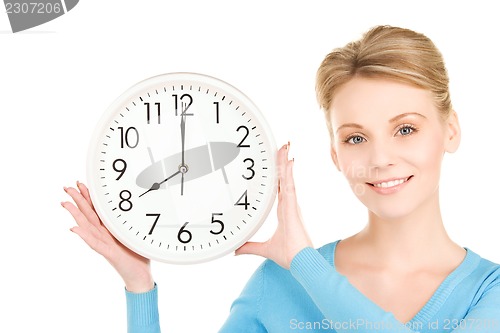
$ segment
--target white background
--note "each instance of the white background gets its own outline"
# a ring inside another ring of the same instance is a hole
[[[435,42],[444,55],[450,75],[453,104],[459,115],[463,132],[462,145],[457,153],[445,157],[441,189],[443,214],[449,233],[456,242],[495,262],[500,262],[498,209],[500,180],[498,169],[500,108],[498,103],[500,70],[498,64],[498,35],[500,23],[492,2],[422,1],[357,1],[156,1],[82,0],[73,10],[58,19],[23,33],[11,34],[6,13],[0,12],[0,127],[1,161],[0,278],[2,310],[0,331],[7,331],[6,326],[17,327],[14,332],[124,332],[126,325],[123,283],[106,261],[87,247],[69,228],[74,225],[72,218],[58,203],[68,198],[61,188],[85,179],[86,152],[91,133],[102,113],[115,98],[138,81],[164,72],[189,71],[205,73],[230,82],[248,95],[261,109],[273,130],[278,146],[291,140],[291,153],[296,159],[295,173],[299,199],[307,227],[316,246],[349,236],[363,227],[366,213],[330,160],[328,134],[314,95],[315,72],[321,60],[332,48],[343,45],[377,24],[397,25],[423,32]],[[254,256],[228,256],[213,262],[192,266],[175,266],[153,263],[153,273],[159,286],[161,324],[164,332],[214,332],[221,326],[233,301],[262,259]],[[271,235],[277,221],[274,208],[266,223],[254,239],[264,240]]]

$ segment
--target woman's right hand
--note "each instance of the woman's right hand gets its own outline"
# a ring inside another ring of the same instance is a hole
[[[151,272],[150,265],[150,260],[141,256],[130,250],[116,240],[102,223],[94,209],[87,187],[83,184],[77,181],[77,188],[68,187],[63,189],[72,198],[75,204],[71,202],[62,202],[61,205],[70,212],[76,222],[77,226],[72,227],[70,230],[78,235],[95,251],[100,254],[112,265],[122,278],[128,291],[138,293],[149,291],[154,287],[154,283]]]

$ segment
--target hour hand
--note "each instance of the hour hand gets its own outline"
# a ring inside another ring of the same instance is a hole
[[[153,183],[153,185],[146,191],[140,195],[138,196],[141,197],[147,193],[148,193],[151,191],[158,190],[162,184],[166,182],[172,178],[182,172],[179,169],[178,171],[174,173],[162,181],[158,183],[158,182]]]

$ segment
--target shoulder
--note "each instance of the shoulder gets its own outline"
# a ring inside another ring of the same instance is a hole
[[[496,286],[495,287],[500,289],[500,265],[498,264],[478,256],[479,258],[479,262],[476,268],[473,273],[473,276],[477,279],[490,287]]]
[[[499,281],[500,277],[500,265],[484,258],[483,258],[471,250],[467,249],[468,254],[465,260],[467,265],[470,269],[470,277],[476,280],[493,281]]]
[[[461,286],[456,289],[469,292],[474,291],[475,298],[476,302],[483,298],[486,295],[493,293],[496,295],[500,295],[500,265],[481,257],[477,254],[469,249],[467,249],[468,253],[466,258],[463,263],[464,269],[461,271],[465,273],[460,282]]]

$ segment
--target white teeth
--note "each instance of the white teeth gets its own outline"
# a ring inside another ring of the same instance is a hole
[[[373,185],[373,186],[381,188],[387,188],[399,185],[403,183],[409,179],[407,178],[404,179],[394,180],[393,181],[385,182],[374,184]]]

